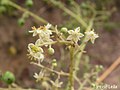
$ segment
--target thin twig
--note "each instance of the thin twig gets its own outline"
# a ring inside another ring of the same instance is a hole
[[[23,8],[10,0],[9,1],[9,5],[23,12],[27,12],[29,15],[33,17],[37,20],[43,23],[47,24],[49,22],[44,19],[35,14],[28,10],[24,8]]]
[[[71,46],[70,51],[70,60],[69,73],[69,81],[70,85],[69,83],[69,89],[72,90],[74,89],[72,89],[74,86],[74,55],[73,57],[74,53],[74,47]]]
[[[81,17],[74,13],[63,5],[60,1],[50,0],[50,2],[57,6],[65,12],[74,18],[85,28],[87,28],[87,24],[86,23]]]
[[[120,56],[107,70],[98,78],[96,82],[99,83],[101,83],[113,70],[118,67],[119,64],[120,66]]]
[[[96,83],[99,84],[100,83],[107,78],[107,76],[111,74],[114,69],[118,67],[119,64],[120,66],[120,56],[107,70],[97,79]],[[87,88],[86,90],[93,90],[91,88]]]
[[[77,69],[79,67],[79,64],[80,64],[80,59],[81,59],[83,53],[86,46],[85,39],[88,38],[85,36],[83,41],[77,50],[74,52],[74,57],[75,55],[79,54],[79,60],[76,60],[76,62],[75,62],[75,72],[74,73],[75,75],[77,75]],[[90,20],[90,22],[89,22],[89,26],[87,27],[86,31],[90,31],[93,25],[94,19],[95,18],[95,14],[92,19]],[[81,52],[79,52],[80,50]],[[79,52],[79,53],[78,52]]]
[[[0,88],[0,90],[40,90],[38,89],[28,89],[16,88],[8,88],[10,89],[6,88]]]
[[[44,66],[43,65],[32,62],[30,63],[33,64],[37,66],[47,70],[48,71],[53,72],[59,75],[65,76],[69,76],[69,74],[62,71],[59,72],[57,71]]]

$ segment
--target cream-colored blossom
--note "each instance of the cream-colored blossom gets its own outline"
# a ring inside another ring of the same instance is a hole
[[[89,41],[89,40],[94,44],[95,39],[99,37],[98,34],[95,33],[93,29],[92,31],[89,31],[85,32],[86,36],[85,42]]]
[[[57,78],[54,83],[51,79],[50,82],[51,82],[53,86],[60,88],[63,83],[64,82],[59,82],[59,80]]]
[[[33,77],[35,78],[37,82],[41,80],[43,80],[44,76],[44,72],[42,71],[40,71],[39,74],[35,73],[34,73]]]
[[[33,33],[33,36],[35,36],[39,34],[40,32],[39,28],[37,28],[34,26],[33,26],[31,31],[28,32]]]
[[[42,48],[37,46],[38,45],[36,45],[32,43],[30,43],[29,45],[28,43],[28,47],[29,57],[30,55],[32,59],[33,57],[36,61],[36,59],[42,61],[43,61],[44,57],[43,52],[44,52]]]
[[[84,36],[81,32],[80,34],[80,27],[78,27],[74,30],[70,30],[68,31],[69,35],[67,38],[67,40],[70,40],[75,42],[76,44],[80,39],[80,38]]]
[[[52,33],[51,29],[50,31],[51,24],[48,23],[47,25],[41,26],[38,28],[37,28],[34,26],[33,26],[31,31],[28,32],[33,33],[33,36],[39,35],[39,37],[43,37],[42,38],[46,36],[47,35],[51,35]]]

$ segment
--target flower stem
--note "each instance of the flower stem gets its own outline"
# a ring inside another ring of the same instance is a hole
[[[73,90],[74,84],[74,75],[73,77],[74,73],[73,75],[74,69],[74,48],[75,47],[71,46],[70,51],[70,61],[69,74],[70,74],[69,77],[69,90]]]
[[[28,14],[37,20],[43,23],[47,24],[49,22],[44,19],[35,14],[24,8],[23,8],[20,6],[9,0],[9,5],[23,12],[27,12]]]
[[[76,19],[84,28],[87,28],[87,23],[81,18],[83,17],[79,17],[81,16],[75,14],[75,13],[64,6],[60,1],[51,0],[48,2],[50,2],[57,6],[69,15]]]
[[[41,64],[36,63],[32,62],[30,63],[33,64],[41,68],[54,73],[58,75],[67,76],[69,76],[69,74],[62,71],[60,71],[60,72],[47,67]]]
[[[77,68],[79,68],[80,61],[83,54],[83,52],[86,46],[87,42],[85,42],[86,36],[85,36],[81,44],[78,48],[74,53],[74,55],[75,57],[78,53],[79,55],[79,60],[76,60],[75,63],[75,72],[74,73],[76,77],[77,75]],[[97,16],[95,15],[97,14],[93,15],[93,17],[90,21],[88,26],[85,31],[90,31],[92,28],[95,16]],[[80,51],[81,51],[81,52],[80,53]]]

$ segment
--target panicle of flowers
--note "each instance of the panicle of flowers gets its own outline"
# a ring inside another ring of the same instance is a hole
[[[50,37],[51,34],[52,36],[52,31],[50,30],[51,26],[52,25],[48,23],[47,25],[41,26],[38,28],[37,28],[34,26],[33,26],[31,31],[28,32],[33,33],[33,36],[37,36],[38,34],[39,38],[36,40],[35,44],[32,43],[28,44],[28,52],[29,52],[28,56],[32,59],[36,60],[43,61],[44,57],[44,53],[43,55],[44,52],[42,48],[41,49],[41,45],[47,42],[52,42],[53,41]],[[52,52],[54,50],[52,47]],[[43,46],[47,46],[49,45],[45,45]],[[51,47],[51,45],[48,46]]]
[[[63,83],[64,82],[60,82],[60,75],[64,75],[62,74],[64,73],[56,71],[54,69],[57,65],[56,59],[53,59],[52,61],[52,65],[51,67],[53,68],[49,68],[45,66],[41,63],[39,63],[43,61],[45,56],[44,55],[44,51],[46,50],[43,50],[42,46],[46,46],[44,47],[48,49],[48,51],[49,55],[53,55],[55,52],[54,48],[52,48],[52,44],[54,44],[58,42],[59,43],[65,43],[63,44],[70,46],[68,45],[73,45],[74,43],[74,46],[79,45],[81,44],[77,43],[83,38],[84,38],[83,41],[88,42],[90,40],[93,44],[95,41],[95,39],[99,37],[98,34],[95,33],[94,30],[84,32],[84,34],[80,32],[80,27],[78,27],[72,30],[68,30],[66,27],[62,28],[60,32],[55,27],[55,30],[53,29],[55,33],[53,34],[51,29],[49,28],[51,28],[51,24],[48,24],[46,25],[38,27],[40,28],[32,27],[32,30],[30,31],[29,32],[33,34],[33,38],[34,36],[38,36],[38,38],[35,43],[36,44],[32,43],[29,43],[28,46],[28,53],[29,53],[28,55],[30,58],[38,61],[39,62],[34,64],[37,65],[41,67],[43,69],[38,73],[40,74],[35,73],[33,77],[35,78],[37,82],[40,81],[42,81],[43,86],[47,87],[51,87],[48,85],[52,84],[55,87],[60,88]],[[45,73],[44,70],[50,72],[54,73],[55,71],[58,77],[55,81],[54,81],[48,78],[50,77],[46,76],[45,77]],[[51,38],[52,34],[53,35],[59,36],[58,37],[54,38],[54,42]],[[70,74],[66,73],[64,74],[70,76],[68,75]],[[74,90],[73,88],[72,90]]]
[[[46,43],[55,42],[51,39],[52,31],[51,29],[50,31],[51,26],[52,25],[48,23],[47,25],[41,26],[38,28],[34,27],[36,26],[32,27],[32,31],[30,31],[28,32],[33,33],[33,37],[34,36],[38,35],[39,37],[35,43],[35,44],[32,43],[28,44],[28,48],[29,56],[30,56],[32,60],[33,57],[36,61],[36,59],[42,61],[43,61],[44,57],[43,51],[44,52],[42,48],[41,49],[41,45],[45,44],[44,46],[48,46],[48,45],[44,43]],[[73,41],[76,45],[78,42],[79,40],[80,42],[81,38],[84,38],[82,37],[86,36],[85,41],[86,42],[90,40],[93,44],[95,40],[95,39],[99,37],[98,34],[95,33],[94,30],[90,31],[86,31],[85,34],[84,34],[80,32],[80,27],[78,27],[73,30],[68,30],[67,28],[63,28],[62,31],[62,33],[66,33],[64,32],[68,33],[66,39],[65,38],[62,40],[69,41]],[[54,55],[54,49],[52,48],[51,47],[50,43],[48,49],[48,53],[52,55],[53,53]],[[65,34],[60,34],[63,35]]]

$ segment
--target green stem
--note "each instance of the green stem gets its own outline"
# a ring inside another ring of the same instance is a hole
[[[43,23],[47,24],[49,22],[44,19],[33,13],[24,8],[23,8],[20,6],[9,0],[9,5],[23,12],[26,12],[31,16],[37,20]]]
[[[78,56],[79,60],[76,60],[75,65],[75,72],[74,73],[76,77],[77,75],[77,70],[79,66],[81,58],[83,54],[83,52],[86,46],[87,42],[85,44],[85,41],[87,37],[85,36],[81,44],[78,49],[74,52],[74,56],[77,56],[75,55],[79,54],[79,58]],[[89,25],[85,31],[90,31],[93,25],[94,19],[96,15],[93,15],[93,18],[90,20]]]
[[[59,72],[50,68],[47,67],[41,64],[36,63],[32,62],[30,63],[33,64],[37,66],[46,70],[57,74],[57,75],[68,76],[69,76],[69,74],[62,71]]]
[[[71,46],[70,51],[70,61],[69,74],[70,74],[69,77],[69,90],[73,90],[74,86],[74,74],[73,76],[74,68],[74,55],[73,57],[74,53],[74,48],[75,47]]]
[[[61,2],[53,0],[50,0],[50,2],[57,6],[65,12],[74,18],[85,28],[87,28],[87,25],[85,21],[78,15],[77,15],[70,10],[65,7]]]
[[[39,45],[39,47],[41,47],[45,45],[52,45],[57,43],[69,45],[73,45],[74,43],[67,41],[62,41],[61,40],[57,41],[47,42]]]

